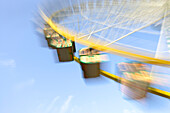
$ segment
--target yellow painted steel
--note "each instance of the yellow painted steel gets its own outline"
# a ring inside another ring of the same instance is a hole
[[[148,92],[150,92],[150,93],[158,95],[166,98],[170,99],[170,92],[165,91],[151,87],[148,88]],[[100,70],[100,74],[106,77],[115,81],[119,83],[121,83],[121,80],[126,80],[123,78],[115,75],[102,70]],[[74,60],[79,63],[80,63],[79,58],[78,58],[74,56]]]
[[[97,44],[94,43],[87,40],[79,39],[76,37],[77,36],[70,33],[72,32],[69,32],[69,30],[63,27],[58,24],[53,22],[50,18],[46,16],[44,12],[41,9],[40,11],[41,15],[44,20],[58,33],[66,38],[70,39],[74,41],[75,41],[76,38],[76,42],[80,43],[84,45],[86,45],[90,47],[94,47],[93,48],[98,50],[107,52],[117,55],[125,57],[136,60],[147,63],[161,66],[170,67],[170,61],[164,60],[159,59],[146,56],[141,55],[128,52],[120,50],[105,46]]]

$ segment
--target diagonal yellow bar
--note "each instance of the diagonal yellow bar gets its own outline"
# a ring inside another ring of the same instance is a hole
[[[170,92],[168,92],[158,89],[151,87],[149,87],[148,89],[148,93],[149,91],[150,93],[158,95],[166,98],[170,99]],[[100,74],[106,77],[115,81],[119,83],[121,83],[121,80],[125,79],[123,78],[122,78],[113,74],[107,72],[102,70],[100,70]],[[79,58],[78,58],[74,56],[74,60],[79,63],[80,63]]]

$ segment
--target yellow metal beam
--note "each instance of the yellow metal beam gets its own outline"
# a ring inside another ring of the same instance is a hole
[[[148,90],[148,92],[161,96],[166,98],[170,99],[170,92],[165,91],[151,87],[149,87]],[[121,83],[121,80],[125,79],[118,76],[112,74],[102,70],[100,70],[100,74],[115,81],[119,83]]]
[[[150,93],[158,95],[166,98],[170,99],[170,92],[168,92],[158,89],[151,87],[149,87],[148,89],[148,93],[149,91]],[[121,83],[121,80],[126,80],[123,78],[115,75],[102,70],[100,70],[100,74],[106,77],[115,81],[119,83]],[[78,58],[74,56],[74,60],[79,63],[80,63],[79,58]]]
[[[53,22],[50,18],[46,16],[44,12],[40,10],[42,18],[57,32],[66,38],[70,39],[74,41],[75,41],[76,38],[76,42],[80,43],[84,45],[86,45],[90,47],[93,47],[94,49],[98,49],[98,50],[107,52],[117,55],[129,58],[143,62],[147,63],[161,66],[170,67],[170,61],[164,60],[159,59],[150,57],[137,54],[132,53],[125,51],[120,50],[105,46],[97,44],[96,44],[87,40],[79,39],[75,36],[77,35],[70,34],[72,33],[67,29],[63,27],[58,24]]]

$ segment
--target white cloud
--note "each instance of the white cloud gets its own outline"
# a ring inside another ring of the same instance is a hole
[[[68,109],[71,101],[73,97],[74,96],[68,96],[68,98],[62,106],[60,112],[61,113],[65,113]]]
[[[44,109],[43,109],[45,105],[41,103],[42,104],[39,104],[33,113],[43,113]]]
[[[71,109],[69,113],[81,113],[83,111],[81,107],[77,105],[74,105]]]
[[[55,105],[57,100],[61,97],[58,96],[54,98],[48,106],[45,112],[46,113],[50,113],[48,112],[53,111]]]
[[[8,60],[0,61],[0,65],[8,67],[15,68],[16,67],[16,63],[15,60],[12,59]]]
[[[47,102],[39,104],[35,110],[34,113],[67,113],[67,112],[71,113],[75,112],[75,108],[77,112],[77,108],[79,107],[75,106],[74,107],[69,110],[71,111],[68,111],[70,105],[71,99],[72,101],[73,96],[68,96],[68,97],[64,102],[64,104],[60,106],[60,102],[58,100],[62,98],[59,96],[57,96],[50,101],[48,102],[50,103],[45,103]]]
[[[37,107],[33,113],[58,113],[58,108],[57,103],[58,105],[57,101],[58,101],[60,97],[59,96],[55,96],[57,97],[53,98],[48,104],[45,100],[45,103],[43,103],[41,102]]]
[[[35,83],[35,79],[31,79],[26,81],[25,81],[17,84],[15,87],[15,89],[20,90],[25,88],[29,86],[31,86]]]

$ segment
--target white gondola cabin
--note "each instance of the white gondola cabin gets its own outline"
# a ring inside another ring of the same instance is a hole
[[[74,43],[70,40],[63,37],[52,29],[48,24],[45,24],[44,31],[45,37],[48,43],[48,46],[53,49],[57,49],[58,57],[60,62],[74,61],[72,60],[74,60],[73,56],[74,58],[73,52],[77,51],[76,50],[75,47],[75,43]]]
[[[80,50],[79,51],[80,63],[83,71],[84,77],[85,78],[92,78],[99,77],[100,75],[100,63],[103,61],[107,61],[107,55],[105,54],[101,54],[101,52],[92,48],[84,48]]]
[[[119,63],[118,66],[119,72],[120,72],[123,79],[121,81],[122,85],[121,86],[121,90],[124,95],[129,98],[134,99],[141,99],[146,97],[148,88],[150,84],[151,80],[151,78],[149,74],[149,69],[147,65],[140,62],[121,62],[123,63]]]
[[[57,49],[58,57],[60,62],[72,61],[74,60],[73,56],[74,58],[73,49],[73,45],[71,40],[63,38],[63,37],[56,33],[52,35],[50,42],[50,47],[51,45],[53,49]]]

